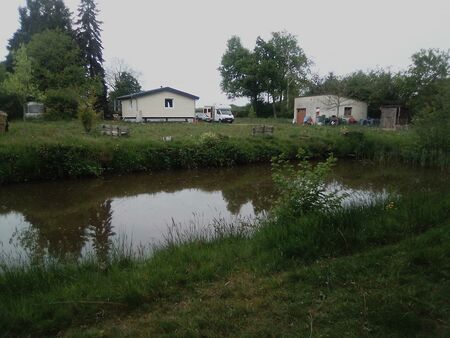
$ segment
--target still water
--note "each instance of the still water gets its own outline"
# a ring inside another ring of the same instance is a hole
[[[276,194],[271,178],[270,166],[262,165],[222,169],[208,169],[114,176],[98,179],[23,184],[0,187],[0,251],[10,259],[46,257],[55,258],[80,258],[88,251],[100,255],[107,255],[115,242],[123,241],[136,248],[162,244],[166,240],[174,224],[180,230],[195,231],[206,229],[216,222],[229,223],[252,219],[270,209]],[[349,193],[351,199],[356,200],[389,193],[412,194],[420,191],[449,185],[449,176],[439,171],[397,166],[381,166],[367,162],[341,162],[335,169],[330,184]]]

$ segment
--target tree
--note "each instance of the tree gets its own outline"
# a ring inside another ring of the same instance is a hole
[[[73,34],[72,28],[71,13],[62,0],[26,0],[26,7],[19,7],[19,16],[20,26],[8,43],[8,49],[9,53],[6,60],[7,69],[12,71],[13,63],[13,52],[20,48],[20,46],[29,42],[34,34],[40,33],[46,30],[53,30],[58,29],[70,35]]]
[[[316,74],[311,77],[308,86],[307,95],[326,95],[325,104],[328,109],[337,109],[346,104],[347,98],[357,99],[368,103],[369,116],[379,116],[379,110],[380,106],[388,104],[405,105],[406,103],[403,87],[404,74],[400,73],[392,73],[391,71],[382,69],[377,69],[366,72],[358,71],[342,77],[337,76],[331,72],[323,78]]]
[[[103,49],[101,37],[101,23],[97,18],[99,11],[95,0],[82,0],[78,10],[78,16],[76,36],[82,54],[87,66],[89,77],[92,79],[97,78],[101,81],[103,88],[101,95],[97,98],[96,107],[99,111],[107,112],[107,88],[105,78],[105,71],[103,65],[104,61],[103,56]]]
[[[80,88],[86,83],[86,77],[79,48],[73,39],[65,33],[59,30],[48,30],[41,33],[35,34],[27,46],[27,52],[32,64],[33,72],[33,77],[39,89],[44,92],[49,89]]]
[[[426,50],[422,49],[417,53],[413,54],[412,59],[412,63],[406,73],[406,78],[404,82],[404,85],[409,105],[413,113],[419,112],[420,111],[427,107],[428,103],[439,89],[443,82],[442,80],[445,80],[449,78],[450,70],[450,51],[444,51],[437,49],[430,49]]]
[[[139,75],[132,69],[122,60],[116,59],[108,70],[106,76],[107,83],[110,91],[109,94],[109,102],[111,111],[117,111],[116,103],[117,97],[130,94],[140,92],[142,89],[140,84],[137,78]]]
[[[347,92],[346,91],[345,83],[342,78],[337,77],[333,72],[330,72],[323,82],[323,88],[325,96],[323,100],[323,103],[328,110],[336,110],[336,116],[339,117],[340,108],[345,105],[349,103],[349,98],[346,97]]]
[[[227,49],[222,57],[221,64],[219,68],[222,77],[221,86],[222,90],[226,93],[229,98],[248,97],[256,112],[258,99],[263,90],[261,82],[259,78],[258,67],[256,60],[255,55],[247,49],[243,47],[240,38],[234,35],[227,43]]]
[[[272,104],[274,117],[276,117],[276,104],[277,99],[281,103],[283,99],[288,100],[289,87],[292,82],[297,84],[306,83],[306,76],[308,72],[310,63],[303,51],[299,46],[297,38],[291,34],[283,31],[281,32],[273,32],[270,40],[266,42],[262,38],[258,37],[256,42],[256,46],[254,51],[257,57],[261,79],[263,79],[263,85],[265,90],[272,98]]]
[[[417,112],[413,120],[414,124],[415,130],[418,133],[421,145],[425,148],[428,155],[435,153],[434,155],[441,153],[445,159],[445,157],[450,151],[450,79],[442,79],[436,80],[435,87],[436,90],[432,96],[429,96],[427,101],[421,106],[421,110]]]
[[[32,63],[27,54],[27,50],[25,46],[21,46],[13,55],[13,73],[8,74],[3,84],[4,90],[9,94],[17,97],[22,107],[29,99],[42,99],[42,95],[34,81]]]
[[[227,42],[227,49],[222,58],[219,70],[222,77],[221,88],[230,98],[245,97],[249,98],[254,108],[258,112],[258,103],[264,93],[271,97],[273,115],[277,117],[276,106],[277,100],[281,103],[283,99],[287,100],[290,85],[297,87],[305,81],[309,63],[305,55],[299,46],[296,37],[286,32],[272,33],[272,38],[266,42],[261,37],[257,37],[255,48],[251,51],[243,47],[239,37],[234,36]]]

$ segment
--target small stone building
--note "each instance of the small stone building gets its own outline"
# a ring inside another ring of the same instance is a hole
[[[317,116],[324,116],[328,118],[333,116],[345,118],[352,118],[358,121],[362,119],[367,119],[368,109],[367,103],[353,99],[335,95],[319,95],[315,96],[308,96],[296,98],[294,105],[294,118],[293,122],[299,124],[303,124],[305,117],[310,117],[314,122]]]

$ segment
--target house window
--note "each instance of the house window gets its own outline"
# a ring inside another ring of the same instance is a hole
[[[344,116],[348,117],[352,115],[352,107],[345,107],[344,110]]]
[[[171,108],[175,107],[173,105],[173,99],[170,99],[166,98],[165,101],[165,108]]]

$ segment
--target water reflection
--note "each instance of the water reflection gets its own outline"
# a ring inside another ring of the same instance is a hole
[[[219,218],[230,221],[239,216],[251,218],[270,208],[275,194],[269,166],[250,166],[228,169],[220,169],[181,171],[109,177],[102,179],[17,185],[0,188],[0,250],[11,252],[13,256],[27,253],[32,262],[40,262],[48,258],[78,260],[86,250],[92,250],[102,262],[107,259],[114,241],[118,236],[124,236],[137,245],[155,243],[163,240],[172,222],[189,225],[194,223],[200,227],[206,227]],[[393,191],[400,191],[407,194],[422,189],[428,189],[448,183],[448,176],[438,172],[427,170],[413,170],[403,167],[382,167],[367,163],[340,163],[336,169],[333,180],[336,187],[349,193],[355,201]]]
[[[93,248],[95,252],[96,256],[99,261],[103,262],[107,261],[108,256],[111,248],[112,243],[112,239],[115,234],[113,230],[112,221],[112,212],[111,205],[112,201],[109,199],[100,204],[97,208],[92,208],[90,211],[90,215],[88,228],[89,232],[88,235],[91,239]]]

